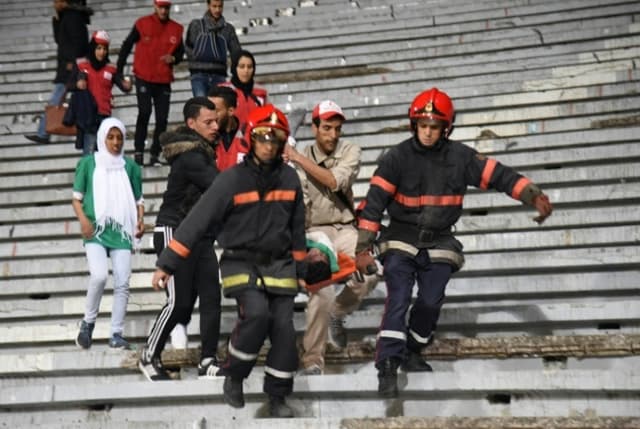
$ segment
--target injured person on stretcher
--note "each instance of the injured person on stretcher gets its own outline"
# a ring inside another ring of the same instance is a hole
[[[346,281],[356,270],[355,260],[344,253],[335,251],[334,247],[327,235],[323,232],[319,231],[313,231],[306,234],[307,255],[305,259],[307,263],[307,273],[305,277],[306,287],[307,292],[313,293],[327,286]]]

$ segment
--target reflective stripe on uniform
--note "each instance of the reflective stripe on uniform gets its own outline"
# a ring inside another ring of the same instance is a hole
[[[463,256],[455,251],[443,249],[427,249],[431,262],[438,262],[447,263],[453,266],[458,270],[463,267],[465,261]],[[379,244],[380,253],[383,254],[389,250],[400,250],[415,257],[418,253],[420,249],[410,244],[396,240],[389,240]]]
[[[359,218],[358,223],[358,228],[373,232],[378,232],[381,228],[381,227],[380,223],[367,220],[363,218]]]
[[[177,254],[183,258],[187,258],[190,254],[191,250],[178,241],[174,238],[169,242],[168,247],[171,249]]]
[[[251,191],[249,192],[241,193],[234,195],[233,202],[234,200],[234,205],[246,204],[256,202],[260,200],[259,195],[257,191]]]
[[[513,188],[511,196],[518,201],[522,192],[531,182],[528,178],[524,177],[521,177],[516,183]]]
[[[228,346],[228,350],[229,354],[238,359],[244,361],[252,361],[257,360],[258,356],[258,354],[251,354],[243,352],[239,350],[234,347],[231,341],[229,341]]]
[[[406,333],[401,331],[385,330],[381,330],[378,334],[378,338],[391,338],[406,341]]]
[[[277,378],[286,379],[290,379],[294,378],[295,374],[295,372],[280,371],[268,366],[264,366],[264,372],[269,374]]]
[[[418,248],[414,246],[404,242],[396,240],[388,240],[390,241],[381,242],[379,245],[379,250],[381,254],[382,254],[389,250],[394,249],[403,251],[410,254],[410,255],[415,256],[418,254],[419,250]]]
[[[497,165],[497,161],[489,158],[486,162],[481,177],[481,181],[479,187],[482,189],[488,189],[492,175]]]
[[[420,344],[422,344],[426,345],[429,341],[432,335],[431,333],[428,337],[423,337],[416,333],[414,330],[410,329],[409,332],[411,336],[414,340]]]
[[[430,260],[433,262],[442,262],[447,263],[455,267],[459,270],[463,267],[465,261],[462,255],[454,251],[442,249],[429,249],[428,251]]]
[[[279,278],[266,276],[258,279],[259,284],[275,288],[293,288],[297,289],[298,283],[296,278]],[[250,280],[250,274],[236,274],[221,278],[223,288],[230,288],[248,284]]]
[[[396,192],[397,188],[395,185],[380,176],[373,176],[370,181],[370,184],[373,185],[377,186],[384,190],[386,192],[390,194],[394,194]]]
[[[221,278],[223,288],[232,287],[244,284],[248,284],[250,277],[248,274],[238,274],[225,277]]]
[[[296,191],[294,190],[272,190],[265,195],[264,200],[267,201],[295,201]]]
[[[461,206],[463,202],[463,195],[428,195],[410,196],[398,193],[394,196],[394,200],[400,204],[407,207],[416,208],[426,206]]]
[[[296,278],[282,278],[268,277],[268,276],[262,278],[267,287],[288,288],[298,288],[298,283]]]

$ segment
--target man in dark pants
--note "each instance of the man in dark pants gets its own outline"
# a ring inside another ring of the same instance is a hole
[[[269,395],[269,412],[272,417],[293,417],[293,411],[283,399],[291,393],[298,360],[295,329],[293,323],[294,299],[300,285],[304,285],[306,251],[303,196],[300,182],[294,169],[283,163],[281,156],[289,134],[288,122],[283,113],[270,104],[254,110],[249,116],[245,138],[251,143],[251,150],[242,163],[221,173],[194,207],[176,231],[173,239],[158,259],[152,282],[155,288],[165,284],[173,273],[180,269],[203,233],[213,226],[218,231],[217,240],[223,251],[220,264],[224,295],[237,301],[238,319],[228,343],[228,355],[219,372],[225,375],[224,398],[229,405],[239,408],[244,406],[243,381],[250,373],[255,364],[264,341],[269,338],[271,346],[265,362],[263,391]]]
[[[93,10],[86,6],[86,2],[79,0],[54,0],[53,5],[55,14],[52,19],[54,39],[57,45],[57,51],[56,58],[57,62],[56,73],[54,80],[54,88],[48,102],[49,105],[59,105],[67,91],[66,85],[70,78],[77,58],[85,57],[89,52],[89,38],[88,27]],[[43,113],[40,118],[37,133],[24,136],[29,140],[44,144],[49,143],[49,136],[46,131],[46,117]]]
[[[133,72],[135,79],[138,113],[134,141],[135,150],[134,157],[139,166],[144,164],[144,150],[152,108],[155,108],[155,127],[152,144],[150,150],[150,160],[149,165],[160,165],[159,159],[160,149],[159,136],[166,130],[170,106],[171,84],[174,78],[173,73],[173,67],[181,62],[184,54],[184,47],[182,41],[183,26],[170,18],[171,1],[167,0],[154,0],[154,13],[140,18],[136,21],[133,28],[123,43],[118,57],[117,66],[118,73],[122,74],[127,58],[135,43],[136,47],[134,55]]]
[[[195,242],[191,254],[166,285],[167,301],[157,317],[139,361],[139,368],[150,381],[165,380],[169,378],[162,365],[160,357],[168,337],[177,323],[188,325],[197,296],[199,297],[200,313],[201,358],[198,370],[200,378],[215,376],[219,368],[216,355],[220,328],[220,289],[217,258],[213,248],[214,232],[205,230]],[[183,110],[185,124],[174,131],[164,133],[161,137],[163,152],[171,167],[166,188],[157,218],[154,233],[154,248],[159,255],[172,239],[174,230],[180,225],[190,210],[218,175],[213,144],[218,129],[215,105],[205,97],[196,97],[187,101]]]
[[[452,273],[460,269],[464,261],[461,244],[453,235],[453,227],[462,213],[462,202],[468,186],[475,186],[481,189],[494,189],[535,208],[539,214],[535,219],[539,224],[551,214],[552,207],[547,196],[530,180],[513,170],[461,143],[449,140],[454,118],[453,104],[446,93],[433,88],[417,95],[408,111],[413,136],[394,147],[382,157],[371,180],[364,207],[359,217],[356,264],[360,273],[366,273],[375,264],[369,248],[380,231],[378,242],[384,265],[384,277],[387,287],[387,298],[378,336],[375,358],[379,382],[378,393],[383,397],[398,396],[397,370],[400,365],[404,371],[432,371],[431,367],[421,356],[421,352],[429,343],[435,330],[444,298],[445,288]],[[413,286],[417,281],[418,293],[406,324],[405,317],[410,305]],[[385,210],[389,213],[390,224],[381,231],[381,221]]]

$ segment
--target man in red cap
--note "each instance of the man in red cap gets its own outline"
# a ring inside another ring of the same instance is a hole
[[[123,43],[120,52],[117,63],[117,71],[122,74],[127,58],[135,43],[136,47],[134,55],[133,72],[135,79],[138,113],[134,141],[135,150],[134,157],[138,165],[143,165],[145,141],[147,137],[147,129],[153,105],[155,111],[155,127],[152,144],[150,150],[150,160],[149,165],[160,165],[158,157],[161,151],[159,140],[160,134],[166,130],[170,106],[171,84],[174,78],[172,68],[182,60],[184,53],[182,40],[183,26],[170,18],[171,1],[165,0],[154,0],[154,13],[140,18],[136,21],[133,28]]]
[[[304,194],[307,233],[318,231],[326,234],[332,242],[335,250],[354,258],[357,239],[352,187],[359,173],[361,148],[357,145],[340,139],[345,116],[339,105],[332,101],[326,100],[316,105],[312,113],[312,131],[315,137],[315,144],[308,146],[301,152],[289,145],[285,148],[285,158],[294,164],[299,174]],[[324,357],[328,336],[334,346],[341,348],[346,347],[346,333],[343,326],[343,318],[357,308],[365,295],[377,282],[377,276],[366,276],[362,282],[351,278],[337,297],[333,287],[326,287],[310,294],[307,306],[307,326],[303,340],[304,354],[302,358],[302,374],[309,375],[321,374],[324,369]]]

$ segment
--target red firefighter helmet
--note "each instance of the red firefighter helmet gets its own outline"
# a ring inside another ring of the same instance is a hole
[[[415,121],[421,118],[442,120],[445,124],[445,132],[447,136],[450,133],[454,119],[454,109],[453,104],[449,96],[445,93],[436,88],[432,88],[418,94],[414,99],[409,109],[409,116],[413,130],[415,127]]]
[[[262,139],[266,141],[276,139],[281,142],[281,148],[282,150],[290,134],[288,121],[285,115],[277,108],[273,104],[268,104],[257,108],[250,112],[247,118],[245,133],[245,141],[253,146],[252,139]]]

